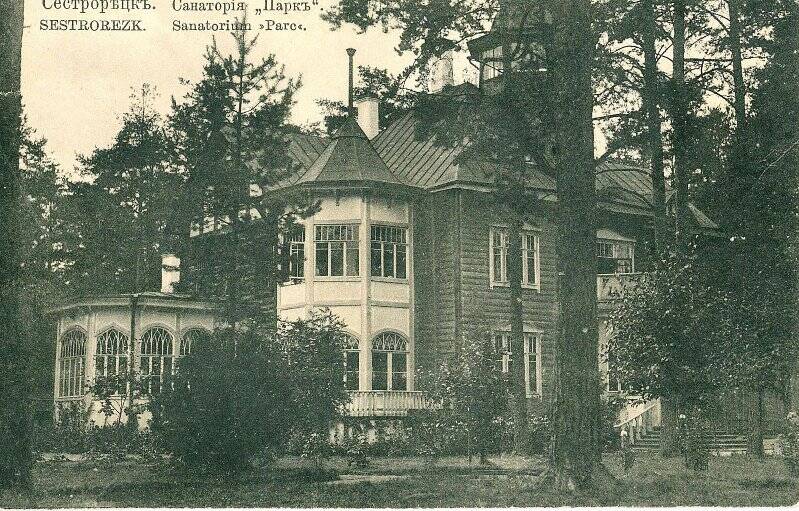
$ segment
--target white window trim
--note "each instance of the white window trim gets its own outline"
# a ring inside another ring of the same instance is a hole
[[[374,223],[369,225],[369,240],[368,244],[369,250],[368,270],[371,279],[375,281],[394,282],[408,282],[408,261],[409,255],[408,232],[408,226],[403,224]],[[385,255],[385,246],[388,244],[394,245],[393,262],[394,273],[397,274],[397,246],[405,247],[405,277],[374,275],[372,273],[372,243],[379,243],[381,248],[381,268],[385,273],[385,267],[384,263]],[[371,231],[373,227],[387,227],[401,229],[405,230],[405,242],[401,243],[385,241],[373,240]]]
[[[542,332],[535,332],[527,331],[523,333],[524,339],[524,361],[526,398],[541,397],[543,393],[542,376]],[[530,383],[530,361],[528,356],[529,352],[529,346],[528,339],[532,340],[535,344],[536,364],[535,370],[536,380],[536,388],[532,389]],[[501,369],[504,374],[509,372],[509,364],[512,359],[513,355],[510,350],[501,354]],[[495,336],[508,336],[508,346],[510,346],[510,331],[505,330],[493,332]],[[502,343],[500,338],[500,344]]]
[[[360,223],[351,222],[331,223],[320,223],[313,224],[312,252],[313,254],[313,264],[312,268],[314,281],[360,281],[362,278],[361,274],[362,268],[363,255],[361,251],[360,231],[361,227]],[[348,251],[347,246],[348,241],[334,240],[336,241],[317,241],[316,236],[316,228],[320,227],[331,226],[353,227],[359,238],[356,245],[358,254],[358,275],[353,275],[347,274]],[[343,252],[342,268],[344,275],[331,276],[332,256],[331,243],[344,243]],[[317,243],[324,243],[328,245],[327,252],[327,265],[328,275],[317,275]],[[308,258],[306,253],[306,259]]]
[[[540,245],[541,231],[538,229],[524,228],[520,231],[522,236],[531,235],[534,237],[535,262],[534,277],[535,279],[533,283],[527,283],[529,276],[529,270],[526,257],[523,256],[525,251],[522,244],[522,261],[523,281],[522,288],[535,290],[540,292],[541,287],[540,266]],[[495,280],[496,269],[494,262],[494,233],[498,230],[508,230],[507,225],[491,225],[489,232],[489,280],[490,288],[501,287],[510,287],[509,281]],[[507,250],[503,258],[505,265],[505,270],[507,273]]]

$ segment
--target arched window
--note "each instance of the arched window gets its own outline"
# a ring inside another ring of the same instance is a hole
[[[394,332],[384,332],[373,339],[372,348],[372,390],[407,390],[407,378],[408,364],[407,341],[401,334]]]
[[[153,327],[145,332],[141,339],[140,370],[142,378],[142,393],[151,394],[160,392],[164,378],[172,374],[173,337],[166,329],[159,327]]]
[[[129,337],[125,334],[116,329],[111,328],[97,336],[96,350],[95,355],[95,377],[106,377],[127,372],[128,368],[128,359]]]
[[[196,343],[200,343],[210,338],[210,333],[206,330],[202,328],[192,328],[184,333],[181,339],[180,344],[179,352],[178,356],[181,357],[185,356],[191,353],[192,348]]]
[[[348,390],[359,390],[359,342],[357,338],[351,335],[345,333],[344,354],[345,376],[344,374],[345,388]]]
[[[86,334],[79,330],[74,329],[68,331],[62,336],[60,349],[59,384],[59,397],[81,397],[84,393],[84,363],[86,351]]]

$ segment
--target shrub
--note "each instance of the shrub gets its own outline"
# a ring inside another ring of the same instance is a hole
[[[308,319],[280,323],[277,335],[285,352],[285,370],[290,390],[290,400],[293,435],[300,446],[301,457],[315,460],[317,467],[321,467],[322,460],[331,452],[329,433],[331,425],[342,418],[345,405],[350,398],[344,387],[344,375],[343,352],[346,340],[342,323],[328,311],[313,311]]]
[[[799,476],[799,416],[795,412],[791,412],[787,415],[784,431],[779,437],[779,441],[780,453],[791,476],[794,477]]]
[[[172,382],[165,384],[162,393],[153,397],[150,404],[153,416],[151,428],[179,461],[190,467],[232,475],[244,470],[255,457],[271,450],[280,450],[288,439],[292,420],[290,401],[291,391],[282,349],[274,339],[264,338],[259,334],[260,329],[254,328],[238,331],[228,328],[218,330],[202,342],[192,346],[191,353],[180,361],[177,373]]]

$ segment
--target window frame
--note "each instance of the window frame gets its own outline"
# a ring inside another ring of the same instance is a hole
[[[109,360],[113,359],[114,363],[114,375],[120,375],[121,359],[125,359],[124,369],[126,373],[131,370],[130,341],[130,336],[119,328],[112,326],[101,331],[101,333],[95,336],[95,342],[94,365],[95,371],[94,375],[95,381],[98,376],[107,378],[113,375],[108,371]],[[110,339],[101,340],[101,338],[110,336],[116,333],[116,340]],[[116,349],[108,349],[109,340],[117,346]],[[102,353],[100,348],[102,340],[104,347]],[[117,348],[120,343],[125,349]],[[99,366],[102,359],[102,372]],[[127,382],[125,385],[127,392]]]
[[[369,225],[369,258],[368,267],[370,278],[376,281],[403,282],[407,282],[409,278],[408,274],[409,266],[409,230],[407,225],[380,223],[375,223]],[[403,242],[379,240],[374,240],[374,228],[381,229],[397,229],[402,235]],[[393,245],[393,275],[385,275],[385,251],[386,245]],[[380,274],[373,273],[373,258],[374,244],[379,244],[381,255],[380,266],[381,270]],[[404,277],[397,277],[398,247],[403,247],[405,256],[404,261]]]
[[[320,281],[356,281],[361,279],[361,265],[362,261],[360,224],[353,222],[316,223],[313,227],[313,275],[315,280]],[[354,236],[353,240],[318,240],[319,228],[332,227],[351,228]],[[337,243],[341,243],[343,248],[342,265],[342,275],[331,275],[332,271],[332,244]],[[323,243],[327,245],[327,275],[322,275],[318,274],[318,246]],[[355,252],[357,255],[356,274],[347,274],[348,258],[351,252]],[[353,251],[350,245],[350,243],[355,247]]]
[[[150,325],[142,334],[138,344],[138,368],[142,386],[141,395],[153,395],[153,381],[158,380],[158,394],[160,392],[168,378],[174,375],[176,358],[174,350],[175,336],[168,328],[160,325]],[[149,339],[145,339],[147,335],[159,330],[168,335],[169,342],[161,342],[161,346],[168,346],[168,352],[145,352],[144,349]],[[153,374],[153,361],[158,358],[158,363],[159,371],[157,375]],[[164,370],[166,360],[169,360],[169,371]],[[147,362],[147,373],[142,369],[146,358]]]
[[[630,272],[621,272],[615,271],[612,273],[603,273],[598,271],[598,275],[618,275],[631,274],[635,273],[635,250],[636,242],[627,240],[618,239],[603,237],[597,237],[595,244],[595,252],[597,260],[602,259],[613,260],[618,266],[618,261],[623,260],[629,260],[630,264]],[[626,258],[616,257],[617,249],[620,249],[621,247],[628,248],[630,257]],[[600,251],[602,246],[609,246],[613,257],[600,256]]]
[[[73,327],[66,330],[61,336],[59,343],[59,361],[58,400],[82,399],[86,394],[86,363],[88,336],[82,328]],[[79,336],[81,340],[76,340],[74,336]],[[79,342],[80,346],[76,346],[75,342]]]
[[[491,288],[511,286],[507,277],[509,242],[508,227],[504,225],[491,225],[489,231],[489,282]],[[540,248],[541,230],[532,228],[525,228],[520,231],[521,238],[522,276],[523,277],[522,288],[540,291],[541,287],[540,254]],[[500,247],[499,256],[500,263],[499,276],[501,280],[497,280],[497,270],[495,262],[495,236],[498,232],[500,235],[500,239],[505,241]],[[533,240],[534,265],[532,276],[534,280],[530,282],[529,260],[528,255],[530,250],[527,245],[531,236]]]
[[[374,389],[375,375],[377,374],[372,363],[371,365],[371,386],[373,391],[396,392],[405,392],[409,390],[410,384],[409,378],[410,370],[410,353],[408,345],[409,341],[407,337],[399,332],[391,330],[379,332],[373,337],[370,348],[370,356],[373,361],[375,353],[386,353],[386,370],[379,373],[385,373],[385,377],[386,389]],[[397,348],[381,346],[382,347],[375,347],[378,343],[384,340],[388,336],[394,336],[393,340],[401,344],[401,349]],[[394,355],[403,355],[405,359],[405,366],[403,371],[394,371]],[[404,389],[395,389],[395,374],[400,374],[404,375]]]
[[[344,333],[346,340],[345,340],[343,352],[344,378],[344,382],[345,390],[352,392],[360,390],[361,379],[360,376],[360,341],[355,335],[348,333]],[[354,353],[357,361],[357,366],[355,370],[348,369],[348,355]],[[355,388],[348,388],[348,384],[351,383],[349,377],[348,378],[349,373],[354,373],[355,379]]]
[[[543,394],[543,388],[542,375],[543,371],[542,362],[542,355],[543,333],[530,331],[523,333],[524,338],[525,392],[527,398],[538,397],[540,398]],[[510,348],[510,331],[495,331],[493,334],[497,352],[501,358],[499,359],[501,372],[510,376],[511,364],[513,360],[513,354]],[[531,385],[531,363],[532,359],[531,355],[534,355],[535,365],[535,390]],[[530,349],[531,343],[535,343],[535,350]]]
[[[305,274],[306,250],[306,234],[304,226],[288,239],[289,248],[288,269],[288,284],[295,284],[304,282],[306,278]]]

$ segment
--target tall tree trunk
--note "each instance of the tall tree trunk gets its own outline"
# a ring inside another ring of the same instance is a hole
[[[653,226],[656,256],[660,258],[664,256],[667,246],[667,221],[665,199],[664,156],[661,126],[659,87],[657,76],[656,29],[656,14],[653,0],[642,0],[643,31],[642,36],[644,59],[644,90],[643,98],[647,115],[647,133],[651,156],[651,177],[653,192]],[[660,454],[666,458],[678,454],[677,437],[677,412],[673,402],[666,398],[661,398],[661,407]]]
[[[666,397],[661,397],[661,419],[660,442],[660,454],[664,457],[671,457],[679,454],[678,437],[678,413],[676,404],[674,400]]]
[[[595,43],[590,0],[560,0],[553,3],[554,37],[551,54],[551,66],[555,97],[556,176],[558,205],[558,228],[559,318],[556,340],[555,402],[553,408],[553,434],[551,452],[551,464],[557,489],[574,490],[590,486],[599,467],[601,410],[596,291],[596,205],[593,126],[592,121],[593,99],[591,79]]]
[[[643,96],[647,118],[647,132],[649,147],[651,154],[651,177],[653,192],[653,207],[654,213],[653,224],[655,248],[659,258],[665,249],[666,229],[665,184],[660,109],[656,45],[656,14],[653,0],[643,0],[641,5],[643,18],[643,31],[642,35],[644,59],[644,85]]]
[[[21,50],[23,26],[23,0],[0,0],[0,242],[2,246],[0,253],[0,380],[0,436],[3,440],[3,455],[0,461],[0,489],[15,486],[30,488],[31,452],[28,353],[20,322],[20,230],[18,213],[20,208],[20,184],[19,167],[21,132]]]
[[[763,428],[764,416],[764,392],[761,388],[756,391],[751,393],[747,397],[748,406],[747,437],[747,452],[751,457],[764,458],[763,438],[764,434]]]
[[[677,250],[684,253],[687,248],[690,239],[688,225],[688,185],[689,173],[687,167],[688,160],[686,127],[688,110],[685,86],[685,25],[686,15],[685,0],[674,0],[673,5],[674,16],[673,29],[673,43],[672,110],[674,165],[674,175],[676,182],[675,209],[675,230]]]
[[[517,216],[513,214],[508,233],[508,253],[507,268],[510,291],[511,309],[511,317],[510,348],[512,355],[511,375],[514,405],[514,450],[518,453],[526,453],[528,441],[527,406],[523,322],[522,283],[523,275],[521,241],[522,222]]]
[[[526,453],[529,440],[524,346],[522,289],[523,271],[521,240],[523,225],[521,213],[525,206],[524,188],[526,184],[523,169],[509,181],[515,185],[504,196],[512,201],[516,204],[510,204],[510,218],[508,236],[507,274],[510,291],[510,350],[512,354],[511,378],[512,382],[514,429],[514,451],[518,453]],[[507,104],[512,104],[512,98],[508,97],[513,88],[512,57],[513,47],[511,43],[518,37],[514,31],[507,30],[502,45],[503,83],[502,94],[506,96]]]

